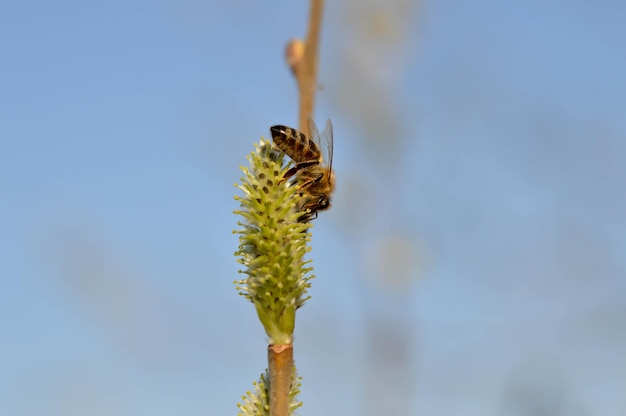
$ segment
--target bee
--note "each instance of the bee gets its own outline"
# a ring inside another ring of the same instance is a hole
[[[273,125],[270,129],[273,140],[277,147],[290,157],[296,165],[286,172],[283,179],[288,179],[295,175],[295,183],[298,187],[298,192],[304,196],[303,202],[298,206],[299,210],[305,212],[300,218],[299,222],[307,222],[317,217],[317,213],[330,208],[330,197],[334,189],[335,183],[334,174],[332,170],[333,142],[333,132],[331,120],[327,120],[325,128],[321,136],[313,120],[309,116],[308,120],[310,137],[295,129],[281,125]]]

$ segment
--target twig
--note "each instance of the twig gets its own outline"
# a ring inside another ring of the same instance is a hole
[[[288,416],[290,400],[289,394],[291,386],[291,381],[293,369],[293,344],[287,344],[283,345],[272,345],[268,346],[268,365],[270,381],[270,416]]]
[[[315,94],[317,90],[317,82],[318,60],[319,41],[323,11],[324,0],[311,0],[308,32],[304,44],[297,40],[290,42],[287,49],[287,59],[291,67],[296,78],[299,92],[299,130],[309,134],[308,129],[307,117],[314,115]],[[299,55],[303,45],[304,55]]]

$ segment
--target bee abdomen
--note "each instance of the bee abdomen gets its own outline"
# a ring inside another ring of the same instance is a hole
[[[306,135],[299,131],[292,128],[281,125],[276,125],[269,128],[276,146],[287,154],[294,162],[299,163],[320,159],[321,155],[320,151],[317,145],[306,137]]]

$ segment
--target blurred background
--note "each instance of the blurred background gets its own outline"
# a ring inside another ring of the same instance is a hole
[[[620,1],[499,2],[346,0],[327,3],[322,31],[317,122],[332,118],[335,134],[334,165],[338,182],[333,208],[315,220],[311,254],[316,274],[309,303],[298,314],[294,356],[303,379],[301,415],[407,415],[616,416],[626,414],[626,97],[625,4]],[[252,305],[236,294],[233,280],[238,279],[235,188],[249,152],[271,124],[297,125],[297,89],[282,56],[287,40],[306,35],[308,2],[195,1],[60,2],[0,2],[0,415],[228,415],[266,366],[266,338]]]

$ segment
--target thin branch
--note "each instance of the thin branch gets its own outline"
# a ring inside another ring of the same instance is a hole
[[[301,61],[292,66],[297,82],[299,91],[299,130],[309,134],[308,129],[307,116],[314,117],[315,94],[317,90],[317,81],[319,41],[323,12],[324,0],[311,0],[308,32],[304,44],[304,55]]]

